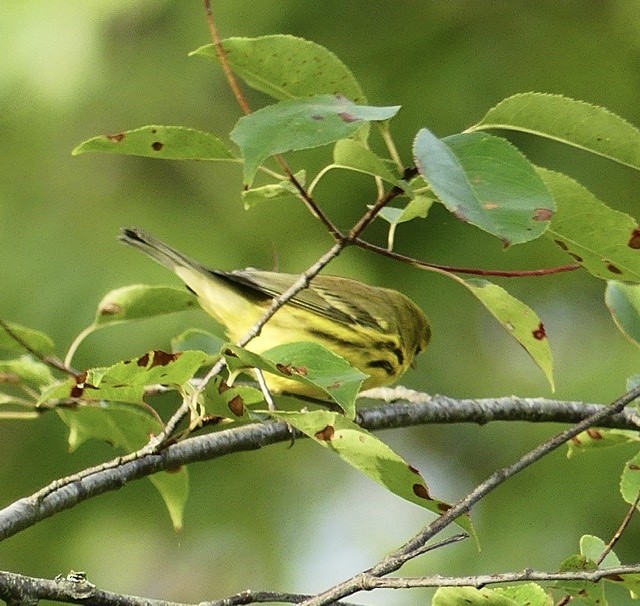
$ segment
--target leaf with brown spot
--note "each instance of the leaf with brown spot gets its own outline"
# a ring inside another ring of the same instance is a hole
[[[171,160],[185,160],[238,161],[235,156],[221,139],[209,133],[197,130],[179,126],[148,125],[114,135],[106,135],[94,137],[81,143],[72,151],[72,155],[78,155],[89,152],[102,152]]]
[[[218,419],[218,423],[223,423],[245,424],[254,420],[251,415],[251,409],[264,402],[264,396],[260,390],[247,385],[228,385],[222,376],[215,376],[208,384],[203,395],[203,405],[206,416]]]
[[[539,340],[545,339],[546,337],[546,332],[543,324],[541,322],[536,329],[532,332],[534,339]]]
[[[128,321],[144,319],[194,308],[198,305],[197,300],[193,294],[181,288],[144,285],[132,285],[116,289],[108,293],[99,303],[94,324],[98,327]]]
[[[484,133],[464,133],[440,139],[424,127],[418,133],[414,140],[413,149],[414,160],[419,171],[443,205],[459,219],[468,222],[501,239],[507,246],[530,241],[540,236],[548,228],[548,222],[539,211],[543,209],[552,214],[555,207],[555,201],[532,165],[518,149],[505,139]]]
[[[535,311],[511,295],[501,287],[485,280],[473,279],[463,279],[455,276],[456,280],[468,288],[507,331],[527,352],[545,375],[552,389],[554,388],[553,373],[553,361],[552,354],[543,324]]]
[[[636,227],[632,232],[631,236],[628,243],[628,246],[633,249],[640,249],[640,228]]]
[[[273,155],[323,146],[354,135],[358,130],[371,121],[383,121],[391,118],[400,110],[399,106],[387,107],[360,106],[340,95],[329,95],[325,94],[306,98],[288,100],[267,106],[239,119],[230,135],[231,140],[240,147],[244,161],[244,184],[251,185],[262,162]],[[344,118],[345,114],[351,116],[347,122]],[[317,120],[321,115],[324,120]]]
[[[188,382],[207,359],[207,354],[196,351],[184,352],[178,355],[155,351],[146,354],[132,361],[123,361],[108,367],[89,369],[82,380],[82,375],[77,380],[72,379],[58,385],[41,396],[40,403],[56,399],[61,400],[72,396],[92,401],[96,400],[113,401],[140,405],[144,404],[145,387],[160,384],[176,388]]]
[[[237,417],[241,417],[245,412],[244,399],[239,395],[237,395],[229,401],[228,406],[229,410]]]
[[[614,275],[627,282],[640,282],[640,256],[630,244],[630,239],[638,228],[637,221],[629,215],[610,208],[597,198],[586,188],[566,175],[541,168],[536,169],[557,202],[557,210],[551,221],[546,235],[554,241],[565,243],[561,248],[593,275],[601,279],[610,280]]]
[[[335,433],[334,426],[328,425],[319,431],[314,434],[314,439],[322,441],[330,441],[333,437]]]
[[[351,419],[355,416],[355,399],[366,376],[365,374],[351,366],[347,361],[315,342],[302,342],[282,345],[258,354],[231,344],[224,346],[233,356],[225,355],[230,372],[242,371],[257,368],[292,382],[289,388],[285,382],[278,383],[278,388],[298,393],[303,389],[305,394],[322,399],[331,399],[342,408]]]
[[[590,451],[597,448],[608,448],[615,447],[633,442],[640,442],[640,437],[637,432],[617,429],[591,428],[591,429],[581,433],[569,442],[567,456],[570,457]]]
[[[341,414],[324,410],[307,412],[264,411],[271,416],[286,422],[323,446],[335,452],[345,461],[393,493],[413,503],[439,514],[449,509],[449,505],[431,497],[427,485],[415,468],[411,466],[385,443]],[[465,515],[457,519],[456,523],[469,532],[473,533],[473,528],[469,517]]]

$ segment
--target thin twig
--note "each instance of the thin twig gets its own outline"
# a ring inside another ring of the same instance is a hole
[[[304,603],[304,606],[321,606],[349,596],[358,591],[363,577],[381,577],[396,571],[417,555],[425,544],[461,516],[468,513],[475,504],[504,482],[573,438],[583,431],[622,411],[627,405],[640,396],[640,387],[636,387],[623,395],[610,405],[595,413],[568,429],[558,434],[524,455],[511,465],[496,471],[441,516],[418,533],[409,541],[368,570],[344,581]]]
[[[241,109],[245,115],[249,115],[252,111],[250,106],[240,87],[231,67],[226,53],[222,45],[222,42],[215,22],[215,18],[211,6],[211,0],[204,0],[205,12],[208,25],[217,55],[228,83]]]
[[[596,562],[598,566],[603,562],[606,557],[613,549],[630,523],[635,513],[640,502],[640,490],[634,501],[631,505],[620,525],[608,543],[603,550]]]
[[[432,263],[416,259],[373,244],[359,238],[353,239],[353,244],[359,247],[413,266],[417,268],[427,270],[431,269],[451,273],[458,273],[470,275],[516,278],[543,276],[578,270],[583,266],[576,264],[570,264],[552,267],[529,270],[498,270],[478,268],[461,267]]]

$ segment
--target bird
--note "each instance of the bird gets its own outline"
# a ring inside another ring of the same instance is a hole
[[[414,362],[417,355],[426,349],[431,339],[431,324],[422,309],[408,297],[396,290],[371,285],[349,278],[320,274],[313,278],[307,288],[300,291],[270,318],[259,334],[246,345],[246,349],[259,354],[278,345],[297,342],[316,342],[344,359],[367,376],[361,389],[386,386],[396,382]],[[262,318],[274,298],[282,294],[299,279],[300,275],[248,268],[230,271],[208,268],[139,228],[122,228],[118,240],[141,251],[176,274],[196,296],[202,308],[224,327],[229,341],[238,342]],[[318,398],[320,392],[312,385],[267,373],[266,382],[271,392]]]

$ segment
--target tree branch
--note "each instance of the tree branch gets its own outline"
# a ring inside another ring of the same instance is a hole
[[[57,513],[103,493],[120,488],[129,482],[162,471],[198,461],[210,460],[236,452],[255,450],[267,445],[291,441],[291,430],[285,422],[267,421],[188,438],[157,453],[151,453],[119,464],[119,457],[112,465],[89,474],[79,473],[76,480],[72,477],[62,483],[59,479],[31,496],[17,500],[0,511],[0,540],[5,539]],[[444,396],[430,396],[401,388],[391,389],[387,388],[370,392],[394,401],[382,406],[360,409],[357,420],[361,426],[372,431],[428,424],[469,422],[483,424],[493,421],[519,421],[576,423],[596,413],[608,410],[609,406],[534,398],[454,399]],[[640,427],[640,419],[634,411],[622,411],[602,421],[602,426],[636,430]],[[296,439],[303,439],[304,435],[296,434]]]

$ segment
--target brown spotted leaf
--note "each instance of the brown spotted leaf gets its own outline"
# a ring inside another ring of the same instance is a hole
[[[468,288],[482,303],[501,324],[505,329],[527,352],[545,375],[552,389],[554,389],[553,368],[553,358],[545,328],[539,317],[532,309],[500,287],[486,280],[476,279],[464,279],[455,278]]]
[[[640,282],[640,229],[636,220],[626,214],[608,207],[584,187],[566,175],[541,168],[536,169],[556,200],[558,208],[545,235],[554,242],[575,261],[596,277],[608,280],[612,279],[630,282]]]
[[[289,35],[269,35],[254,38],[234,37],[223,40],[222,43],[232,70],[251,87],[279,100],[283,100],[314,95],[339,93],[357,103],[366,102],[363,91],[352,73],[336,55],[324,47],[316,43]],[[218,59],[214,45],[206,45],[194,51],[189,55],[202,56],[217,63]]]
[[[185,384],[209,358],[206,353],[198,351],[188,351],[180,353],[170,353],[157,350],[147,353],[136,359],[120,362],[108,367],[90,369],[80,377],[69,379],[46,392],[40,398],[41,403],[59,399],[74,398],[93,402],[102,400],[138,404],[144,404],[143,397],[146,386],[161,384],[167,386],[177,387]]]
[[[230,134],[230,138],[240,147],[244,160],[244,182],[250,186],[261,163],[272,155],[321,146],[352,136],[363,126],[372,121],[380,121],[392,118],[399,111],[399,106],[379,107],[357,105],[342,95],[319,95],[308,98],[283,101],[266,107],[241,118]]]
[[[204,409],[206,417],[214,419],[216,423],[224,423],[235,422],[245,423],[253,420],[249,414],[249,407],[255,407],[256,404],[264,402],[264,396],[260,390],[248,385],[237,385],[229,386],[221,376],[216,376],[208,383],[204,393]]]
[[[81,143],[72,151],[72,155],[78,155],[89,152],[103,152],[170,160],[211,160],[238,161],[222,141],[217,137],[209,133],[179,126],[168,126],[150,125],[118,133],[98,136],[87,140]]]
[[[596,448],[607,448],[640,441],[640,435],[635,431],[630,430],[599,428],[591,428],[574,437],[568,444],[568,448],[567,457],[569,458],[575,455],[591,451]]]
[[[425,481],[420,473],[382,441],[341,414],[322,410],[309,412],[298,412],[270,411],[269,414],[288,423],[323,446],[332,450],[348,463],[393,493],[413,503],[439,514],[446,512],[451,506],[432,497]],[[456,522],[472,534],[471,522],[469,516],[462,516]]]
[[[308,386],[317,392],[317,397],[324,397],[332,400],[341,407],[349,418],[355,417],[355,399],[366,376],[365,374],[353,367],[344,359],[315,342],[298,342],[275,347],[259,355],[231,344],[224,346],[223,351],[231,371],[258,368],[282,378],[290,379]]]
[[[198,306],[196,297],[190,292],[181,288],[137,284],[123,287],[114,290],[105,295],[98,306],[95,322],[95,326],[100,326],[134,320],[144,319],[175,312],[187,310]]]
[[[501,239],[506,246],[526,242],[537,238],[545,232],[555,211],[555,201],[531,164],[518,149],[505,139],[484,133],[464,133],[440,139],[424,127],[418,133],[414,141],[413,152],[417,168],[444,206],[462,221],[468,222]]]

